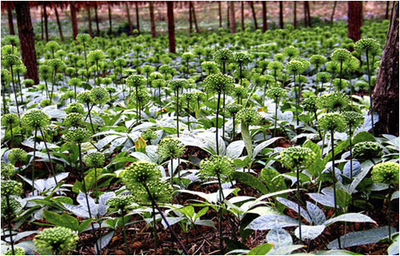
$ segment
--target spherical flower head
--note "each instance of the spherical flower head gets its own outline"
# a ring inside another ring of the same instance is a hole
[[[317,103],[318,108],[323,109],[327,109],[330,111],[342,110],[346,108],[349,104],[350,100],[348,96],[342,92],[333,92],[335,93],[325,94],[318,98]]]
[[[281,151],[280,156],[280,160],[283,165],[290,169],[294,169],[303,167],[306,168],[313,164],[316,158],[315,154],[311,149],[298,146],[294,146],[292,147],[288,147]]]
[[[338,113],[328,113],[321,117],[318,121],[318,125],[320,129],[325,131],[332,132],[343,132],[347,130],[347,125],[346,121],[342,115]]]
[[[7,68],[13,67],[21,64],[22,62],[18,56],[14,54],[5,54],[7,55],[2,55],[2,64]]]
[[[97,87],[93,87],[90,91],[90,93],[94,103],[97,104],[104,104],[108,102],[110,98],[109,99],[109,94],[105,88],[98,86]]]
[[[144,87],[146,84],[147,79],[144,76],[140,75],[130,75],[126,80],[126,84],[131,87],[138,87],[136,88]]]
[[[362,125],[364,121],[365,118],[364,117],[361,113],[353,111],[343,111],[342,114],[346,121],[348,125],[352,127],[352,129],[354,129]]]
[[[285,58],[285,57],[282,53],[278,53],[274,56],[274,60],[278,62],[283,62]]]
[[[331,79],[331,74],[327,72],[321,72],[317,73],[316,77],[316,81],[319,82],[326,83],[330,81]]]
[[[291,74],[299,74],[303,72],[304,68],[303,63],[297,60],[292,60],[286,64],[286,70]]]
[[[9,114],[4,114],[1,119],[1,125],[3,126],[10,127],[14,127],[18,126],[20,120],[17,114],[11,113],[7,113]]]
[[[65,107],[65,111],[67,114],[74,113],[78,113],[83,114],[84,110],[84,108],[82,104],[77,102],[72,103],[68,104],[66,108]]]
[[[111,211],[119,210],[123,210],[133,203],[135,198],[134,197],[133,195],[118,195],[118,196],[111,198],[106,201],[106,205],[110,206],[109,207],[108,210]]]
[[[326,70],[329,72],[333,74],[334,73],[339,73],[340,65],[338,62],[333,61],[326,63]]]
[[[332,60],[339,62],[345,62],[350,60],[352,56],[350,52],[346,49],[340,48],[336,49],[335,49],[331,56]]]
[[[377,183],[383,183],[395,185],[395,184],[399,183],[399,164],[392,162],[384,162],[378,164],[374,166],[372,172],[371,171],[372,179],[373,181]]]
[[[232,116],[234,116],[244,107],[241,105],[236,103],[232,103],[225,106],[227,107],[225,107],[226,111]]]
[[[242,86],[235,86],[235,87],[232,93],[232,96],[236,98],[243,98],[247,96],[247,92],[246,88],[245,88]]]
[[[2,85],[6,85],[11,82],[11,74],[5,69],[1,69],[1,81]]]
[[[9,199],[9,207],[7,204],[7,199],[4,197],[1,198],[1,215],[4,216],[14,216],[21,210],[22,206],[22,205],[19,200],[15,197],[14,196],[10,196]]]
[[[183,60],[188,61],[194,58],[194,57],[193,53],[189,52],[186,52],[182,54],[182,59],[185,59]]]
[[[85,91],[83,91],[77,95],[77,100],[82,103],[86,104],[86,105],[94,103],[94,100],[92,96],[91,91],[87,90]]]
[[[219,71],[219,69],[217,63],[212,61],[205,61],[201,63],[201,66],[204,71],[206,71],[207,75],[214,74],[218,73]]]
[[[26,162],[27,158],[27,153],[25,150],[18,148],[14,148],[10,150],[8,155],[7,157],[9,161],[13,164],[18,163],[22,163]]]
[[[266,94],[270,99],[274,99],[275,102],[279,101],[279,99],[287,96],[287,91],[284,89],[279,87],[275,87],[270,89],[269,88],[266,92]]]
[[[283,70],[284,67],[282,63],[278,61],[272,61],[274,62],[270,62],[268,65],[268,69],[273,71],[276,72]]]
[[[90,51],[88,55],[89,62],[90,61],[94,62],[98,62],[104,60],[105,60],[106,56],[104,52],[101,50],[93,50],[95,51]]]
[[[302,105],[306,111],[312,112],[313,113],[318,109],[317,106],[317,97],[315,95],[311,95],[311,96],[303,100]]]
[[[374,39],[370,38],[364,38],[357,41],[354,46],[356,51],[360,53],[367,52],[367,51],[370,53],[379,51],[380,47],[380,45],[378,41]]]
[[[72,231],[71,229],[63,227],[56,227],[52,228],[45,229],[35,236],[34,240],[37,251],[41,254],[67,254],[74,250],[76,246],[79,239],[79,236]]]
[[[161,172],[157,164],[144,161],[135,162],[126,168],[121,174],[122,180],[129,189],[135,186],[141,185],[145,185],[151,181],[158,181],[161,177]]]
[[[83,120],[83,115],[79,113],[73,113],[75,112],[68,114],[64,120],[63,123],[66,128],[77,127],[83,127],[85,124]]]
[[[91,36],[89,34],[83,33],[81,33],[77,35],[76,38],[77,41],[83,44],[87,44],[91,39]]]
[[[241,123],[245,123],[247,125],[257,125],[261,122],[262,118],[262,117],[255,109],[251,108],[242,108],[237,114],[237,119],[240,120]]]
[[[50,78],[51,76],[51,70],[52,70],[50,66],[46,65],[41,65],[39,68],[40,77],[44,80],[46,80]]]
[[[143,46],[139,44],[135,44],[133,47],[133,50],[137,53],[141,52],[143,50]]]
[[[286,56],[290,58],[295,57],[297,57],[300,53],[300,51],[296,48],[293,46],[289,46],[285,48],[284,47],[283,54]]]
[[[25,249],[20,247],[14,247],[14,254],[13,253],[12,249],[8,249],[4,254],[4,255],[25,255]]]
[[[49,99],[44,99],[40,102],[40,106],[43,108],[51,105],[55,103],[51,100]]]
[[[118,67],[123,67],[127,65],[127,61],[125,59],[121,58],[118,58],[114,60],[114,65]]]
[[[103,153],[99,152],[93,152],[84,156],[84,159],[83,159],[86,166],[89,167],[100,168],[104,166],[105,161],[105,157]]]
[[[359,69],[361,64],[359,59],[353,56],[349,61],[345,62],[343,68],[344,66],[344,71],[349,73],[354,72],[358,69]]]
[[[178,138],[168,137],[164,137],[160,142],[158,146],[157,153],[164,159],[168,158],[172,159],[182,157],[185,151],[185,146]]]
[[[183,93],[181,97],[183,101],[184,100],[186,102],[195,102],[196,100],[195,93],[193,92],[187,92]]]
[[[168,183],[170,182],[160,181],[150,181],[147,186],[154,200],[159,203],[167,203],[172,201],[174,192],[173,187]],[[152,203],[151,197],[149,195],[147,191],[143,186],[137,186],[136,188],[132,190],[135,195],[135,198],[139,204],[147,205],[151,203]]]
[[[1,180],[1,195],[4,196],[19,195],[21,194],[23,190],[22,187],[22,183],[18,182],[14,180]]]
[[[47,42],[45,47],[46,47],[47,50],[53,52],[57,51],[60,47],[58,43],[55,41],[51,41]]]
[[[6,45],[2,47],[1,48],[1,53],[5,55],[8,54],[13,54],[13,49],[12,45]]]
[[[310,58],[310,63],[316,67],[320,67],[327,62],[327,60],[324,56],[320,55],[312,55]]]
[[[152,140],[157,138],[158,137],[156,133],[152,129],[148,129],[148,130],[142,132],[141,136],[144,140],[148,141],[146,140]]]
[[[21,120],[22,125],[28,129],[33,130],[38,130],[45,127],[50,124],[50,120],[51,118],[41,110],[36,109],[32,109],[22,115]]]
[[[246,52],[236,52],[234,55],[234,61],[239,64],[243,65],[248,64],[251,60],[251,59],[250,55]]]
[[[343,79],[335,78],[333,81],[333,86],[338,90],[343,90],[348,87],[349,83],[347,80]]]
[[[182,88],[188,88],[189,86],[189,81],[185,79],[172,79],[174,80],[170,80],[167,85],[168,85],[171,90],[175,91]]]
[[[234,56],[232,51],[228,49],[220,49],[215,52],[213,57],[215,62],[219,64],[229,63],[233,61]]]
[[[136,91],[133,91],[132,96],[128,101],[133,103],[133,105],[143,106],[147,104],[150,100],[150,96],[147,91],[146,88],[142,88],[139,90],[138,91],[136,95]]]
[[[13,164],[9,164],[3,161],[1,163],[1,176],[4,177],[10,177],[16,174],[15,166]]]
[[[226,156],[214,155],[210,157],[201,161],[200,164],[200,171],[202,175],[207,176],[218,176],[222,175],[227,176],[231,175],[235,170],[235,166],[232,160]]]
[[[74,77],[75,78],[71,78],[68,82],[69,85],[72,86],[80,86],[82,82],[80,78]]]
[[[64,62],[62,60],[58,59],[51,59],[47,61],[46,60],[46,65],[47,65],[53,69],[54,70],[61,71],[66,67]]]
[[[212,93],[219,93],[224,92],[228,94],[232,93],[231,92],[234,88],[234,79],[230,76],[220,73],[216,74],[213,74],[208,76],[204,81],[205,85],[204,89],[209,92]]]
[[[92,133],[88,130],[84,128],[79,127],[77,128],[72,128],[68,130],[65,134],[65,140],[71,143],[76,143],[80,144],[86,142],[87,142],[91,139]]]
[[[19,44],[20,42],[19,37],[15,35],[7,35],[3,40],[5,44],[9,44],[15,46]]]
[[[354,158],[361,160],[367,160],[380,157],[383,153],[383,149],[381,145],[377,142],[365,141],[367,142],[360,142],[354,145],[353,150],[353,154]]]

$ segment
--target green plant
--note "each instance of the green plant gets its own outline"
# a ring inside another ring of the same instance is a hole
[[[275,104],[275,112],[274,129],[274,133],[273,137],[276,137],[277,121],[278,121],[277,118],[278,106],[281,98],[283,98],[287,96],[287,92],[286,90],[279,87],[275,87],[267,90],[266,95],[270,98],[274,100]]]
[[[55,228],[44,229],[40,234],[35,236],[34,240],[37,251],[41,254],[70,254],[72,250],[74,250],[76,246],[79,239],[78,235],[73,233],[72,229],[61,227],[53,227]]]
[[[213,57],[215,62],[222,65],[222,74],[226,74],[226,65],[233,61],[234,56],[232,51],[228,49],[220,49],[216,51],[215,52]]]
[[[185,151],[185,147],[183,143],[177,138],[169,137],[164,137],[160,142],[158,146],[157,153],[159,154],[161,158],[166,159],[170,159],[171,166],[170,175],[170,182],[171,186],[173,185],[174,169],[173,163],[173,159],[182,157]],[[179,165],[178,167],[178,177],[180,181],[180,174]]]

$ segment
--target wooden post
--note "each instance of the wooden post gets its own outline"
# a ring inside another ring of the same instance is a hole
[[[97,36],[100,37],[99,21],[98,16],[98,8],[97,3],[98,2],[94,1],[95,17],[96,26],[97,32]]]
[[[359,1],[348,1],[348,37],[352,39],[353,39],[354,42],[358,41],[361,37],[361,27],[363,23],[363,2]]]
[[[48,26],[48,17],[47,13],[46,2],[43,2],[43,7],[44,19],[45,33],[45,37],[47,43],[49,41]]]
[[[90,35],[92,39],[93,37],[92,25],[91,20],[91,15],[89,3],[88,2],[86,6],[88,18],[89,32]]]
[[[135,1],[135,5],[136,17],[136,23],[137,29],[139,32],[140,34],[140,23],[139,10],[138,3],[139,2]]]
[[[243,32],[245,30],[244,17],[244,1],[241,1],[241,26]]]
[[[254,2],[252,1],[249,2],[251,8],[254,22],[255,30],[259,29],[258,28],[257,18],[256,15],[254,7]]]

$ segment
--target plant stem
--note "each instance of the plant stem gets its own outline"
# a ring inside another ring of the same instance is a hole
[[[45,145],[46,150],[48,158],[49,158],[49,164],[52,174],[54,178],[55,184],[56,186],[58,183],[56,177],[55,171],[54,171],[51,159],[50,153],[48,148],[47,145],[46,141],[45,136],[41,128],[39,128],[40,130],[41,136],[42,134],[43,141]]]
[[[223,241],[222,224],[222,205],[224,201],[224,195],[223,195],[221,179],[219,174],[217,174],[217,176],[219,187],[219,203],[220,205],[218,213],[218,225],[220,240],[220,252],[222,255],[223,251]]]
[[[155,211],[155,207],[153,202],[152,205],[152,210],[153,220],[153,224],[154,240],[154,254],[158,254],[156,253],[157,251],[157,242],[158,244],[157,237],[157,229],[156,224]]]
[[[225,131],[225,111],[224,112],[223,110],[222,116],[223,122],[222,132],[222,136],[224,139]],[[223,103],[222,101],[223,109],[225,110],[225,99],[226,95],[224,90],[223,95]]]
[[[302,240],[301,223],[302,223],[301,219],[301,215],[300,198],[300,185],[299,170],[298,166],[296,166],[297,180],[297,191],[296,191],[298,203],[298,219],[299,233],[300,243]]]
[[[371,79],[369,63],[368,50],[366,50],[367,67],[368,79],[369,88],[370,104],[371,122],[372,131],[372,135],[374,135],[374,118],[373,103],[372,92]]]
[[[32,173],[32,195],[35,188],[34,184],[35,176],[35,166],[36,160],[35,162],[36,148],[36,143],[37,133],[37,129],[35,129],[34,146],[33,156]]]
[[[233,126],[232,133],[232,140],[236,139],[235,138],[235,114],[233,114],[232,117]]]
[[[8,215],[7,213],[8,224],[10,237],[10,242],[12,251],[12,255],[15,255],[14,247],[14,243],[12,235],[11,220],[11,208],[9,198],[9,196],[6,196],[6,200],[8,211],[7,210]]]
[[[177,117],[176,116],[177,128],[177,136],[179,139],[179,88],[177,88],[175,94],[176,92],[176,115]]]
[[[334,132],[332,129],[331,134],[331,138],[332,156],[332,174],[334,198],[334,215],[337,216],[337,207],[336,190],[336,181],[335,168],[335,164],[334,143]],[[341,248],[341,243],[339,233],[338,235],[338,244],[340,250]]]
[[[277,121],[277,116],[278,102],[279,104],[278,99],[276,99],[275,106],[275,115],[274,130],[274,137],[276,137]]]
[[[126,249],[126,253],[127,255],[130,254],[129,248],[127,240],[127,236],[125,224],[125,212],[126,211],[122,210],[121,218],[122,224],[122,229],[124,240],[125,245]]]
[[[3,114],[6,114],[7,112],[6,97],[5,89],[6,90],[5,84],[6,83],[2,82],[2,87],[4,88],[2,88],[3,104]]]
[[[216,117],[216,152],[218,156],[219,154],[219,139],[218,135],[219,125],[219,112],[220,102],[221,94],[222,93],[218,92],[217,104]]]
[[[391,240],[391,185],[389,182],[388,195],[388,222],[389,236],[389,240]]]
[[[17,108],[18,115],[20,118],[19,103],[18,105],[17,95],[16,88],[14,80],[13,69],[12,65],[11,67],[11,72],[12,82],[13,88],[15,99],[16,106]]]

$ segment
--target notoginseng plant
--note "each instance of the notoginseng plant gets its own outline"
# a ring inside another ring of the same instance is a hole
[[[52,86],[49,98],[51,100],[53,99],[54,89],[55,86],[57,82],[57,72],[62,71],[66,68],[65,63],[59,59],[51,59],[47,61],[46,60],[46,65],[48,65],[52,70],[53,75],[52,82]]]
[[[219,154],[219,139],[218,135],[219,127],[219,115],[221,98],[221,94],[224,93],[230,93],[234,87],[234,79],[230,76],[221,73],[217,74],[209,75],[204,81],[205,85],[204,90],[210,93],[217,93],[217,100],[216,121],[216,152],[218,156]]]
[[[187,251],[175,232],[170,226],[168,221],[161,210],[157,202],[161,199],[161,202],[172,201],[173,188],[167,183],[161,182],[161,172],[157,164],[152,163],[143,161],[134,162],[134,163],[127,167],[124,171],[119,174],[123,182],[127,187],[127,188],[137,195],[139,199],[145,202],[151,202],[153,210],[153,217],[155,214],[155,207],[158,211],[170,230],[172,235],[173,235],[185,254],[188,254]],[[156,232],[154,239],[156,239]]]
[[[388,186],[388,194],[387,198],[388,208],[388,224],[389,240],[393,239],[392,238],[391,231],[391,203],[392,197],[391,192],[392,186],[394,189],[399,182],[399,164],[392,162],[385,162],[375,165],[371,173],[372,177],[372,180],[377,183],[386,183]]]
[[[187,118],[188,125],[188,129],[190,132],[190,103],[195,103],[196,101],[196,94],[193,92],[184,92],[186,93],[182,94],[182,100],[185,101],[186,101],[187,107],[187,111],[186,111],[188,115],[188,120]]]
[[[372,134],[374,134],[374,118],[372,91],[373,86],[371,82],[371,69],[369,57],[372,55],[373,59],[371,63],[374,63],[374,58],[377,54],[380,48],[380,46],[379,42],[374,39],[370,38],[366,38],[364,39],[360,39],[360,40],[356,42],[354,46],[356,51],[360,53],[364,53],[365,51],[366,58],[368,82],[368,88],[370,99],[370,110],[371,116]]]
[[[13,54],[7,54],[2,56],[2,65],[6,68],[10,70],[10,72],[11,76],[9,80],[11,80],[13,88],[15,100],[15,103],[17,108],[17,112],[20,117],[20,115],[19,106],[17,96],[17,91],[14,78],[14,68],[22,64],[22,62],[18,56]]]
[[[223,205],[225,200],[223,192],[222,183],[221,181],[222,177],[228,177],[235,171],[235,167],[233,161],[229,158],[225,156],[215,155],[209,158],[205,159],[200,162],[200,171],[203,176],[209,177],[213,177],[217,176],[218,184],[219,198],[218,196],[220,206],[218,212],[218,227],[220,239],[220,252],[223,253],[223,245],[222,222],[222,208],[223,210],[222,203]]]
[[[231,50],[227,49],[220,49],[216,51],[213,56],[215,62],[218,64],[222,65],[222,74],[226,74],[226,65],[233,61],[233,53]]]
[[[322,65],[326,63],[327,61],[327,59],[323,56],[318,54],[316,55],[312,55],[310,58],[310,62],[315,68],[315,72],[317,73],[319,72],[319,68],[323,66]]]
[[[64,227],[55,227],[51,228],[45,229],[35,236],[34,240],[37,252],[44,255],[54,255],[71,254],[74,249],[75,249],[79,239],[78,235],[74,233],[71,229]]]
[[[188,88],[189,86],[189,81],[185,79],[172,79],[167,84],[170,88],[175,94],[176,100],[176,119],[177,135],[179,138],[179,91],[183,89],[184,88]]]
[[[139,111],[137,119],[138,120],[140,121],[142,117],[142,111],[144,107],[150,100],[150,96],[148,92],[146,87],[140,89],[136,92],[138,93],[137,95],[135,90],[132,94],[132,98],[127,100],[130,106],[133,102],[133,106],[137,106],[136,107]],[[132,128],[134,124],[135,123],[133,123],[130,128]]]
[[[20,119],[17,114],[11,113],[7,113],[9,114],[4,114],[1,119],[1,126],[6,127],[6,131],[9,131],[10,133],[11,140],[10,144],[12,147],[14,139],[13,129],[19,125],[20,123]]]
[[[86,74],[87,80],[88,83],[89,81],[89,75],[88,77],[89,72],[88,63],[87,59],[86,48],[89,43],[91,39],[91,36],[88,34],[81,33],[76,36],[76,40],[81,44],[82,44],[83,49],[84,61]]]
[[[340,49],[335,49],[331,56],[332,60],[337,62],[340,64],[339,71],[339,84],[342,84],[342,80],[343,64],[346,62],[350,61],[352,56],[350,52],[346,49],[338,48]]]
[[[193,59],[194,57],[193,53],[189,52],[186,52],[182,54],[182,58],[185,62],[185,65],[182,65],[181,70],[185,73],[185,77],[187,78],[190,70],[189,63],[189,61]]]
[[[14,196],[19,196],[22,192],[22,183],[12,180],[1,180],[1,211],[2,217],[6,215],[7,223],[9,231],[11,248],[13,255],[15,255],[14,246],[13,235],[11,223],[13,216],[15,216],[17,211],[22,208],[20,201]]]
[[[185,147],[183,143],[177,138],[169,137],[164,137],[160,142],[158,146],[157,152],[163,160],[164,159],[170,159],[170,164],[171,166],[169,171],[170,175],[170,182],[171,186],[173,185],[174,169],[173,163],[173,159],[179,158],[183,155],[185,151]],[[180,181],[180,168],[178,164],[178,177]]]
[[[281,151],[280,156],[280,160],[283,165],[288,168],[292,170],[296,170],[297,178],[297,189],[296,193],[298,206],[298,217],[299,235],[300,241],[302,241],[301,220],[301,210],[300,203],[301,205],[300,188],[300,168],[306,168],[314,163],[316,156],[312,150],[308,148],[297,146],[289,147]]]
[[[273,61],[268,64],[268,70],[270,70],[272,71],[275,83],[275,86],[277,86],[277,78],[279,74],[283,69],[284,67],[282,63],[278,61]],[[283,83],[282,86],[284,86]]]
[[[86,166],[89,167],[94,168],[94,180],[95,184],[94,191],[97,192],[97,183],[98,177],[97,168],[102,168],[104,165],[105,161],[105,157],[103,153],[99,152],[93,152],[84,156],[83,160]]]
[[[94,76],[94,80],[95,84],[99,86],[100,85],[99,66],[99,62],[104,61],[106,57],[105,53],[101,50],[97,50],[89,52],[88,57],[88,58],[90,62],[94,62],[96,66],[96,75]]]
[[[382,156],[383,154],[383,147],[377,142],[370,141],[366,141],[364,142],[360,142],[354,145],[353,154],[354,158],[361,160],[370,160],[374,165],[375,163],[374,158],[378,158]]]
[[[8,86],[12,78],[11,77],[10,73],[5,69],[1,69],[1,78],[2,94],[3,100],[2,98],[3,104],[2,113],[5,114],[9,112],[8,107],[7,109],[6,92],[6,86]]]
[[[297,126],[299,123],[298,112],[298,108],[297,106],[299,105],[300,91],[298,87],[296,87],[296,75],[300,75],[304,70],[304,66],[302,62],[297,60],[292,60],[286,64],[286,71],[287,69],[288,73],[293,74],[293,81],[295,94],[296,102],[296,108],[295,106],[296,112],[295,111],[296,116],[296,120]]]
[[[250,55],[246,52],[239,52],[235,53],[233,58],[235,63],[237,63],[239,66],[239,75],[240,79],[239,84],[242,85],[243,85],[242,78],[243,80],[243,71],[244,65],[247,65],[251,60],[251,59]]]
[[[230,103],[232,104],[228,104],[225,109],[226,109],[227,113],[229,113],[232,118],[232,140],[236,139],[235,138],[235,133],[236,129],[235,118],[237,113],[242,109],[242,105],[241,105],[234,103]]]
[[[268,97],[274,100],[275,106],[275,111],[274,130],[274,135],[272,136],[276,137],[277,121],[277,116],[278,106],[281,98],[283,98],[287,96],[287,92],[286,90],[279,87],[275,87],[275,88],[268,89],[266,93]]]
[[[318,95],[320,96],[322,91],[324,90],[323,84],[328,82],[331,81],[331,74],[327,72],[318,72],[316,76],[316,83],[319,82],[321,83],[321,86],[318,88],[317,84],[316,87],[316,95]]]
[[[146,79],[144,76],[140,75],[131,75],[126,79],[126,83],[128,87],[133,87],[135,88],[136,104],[136,124],[138,124],[139,120],[139,94],[139,90],[145,88],[146,83]]]

